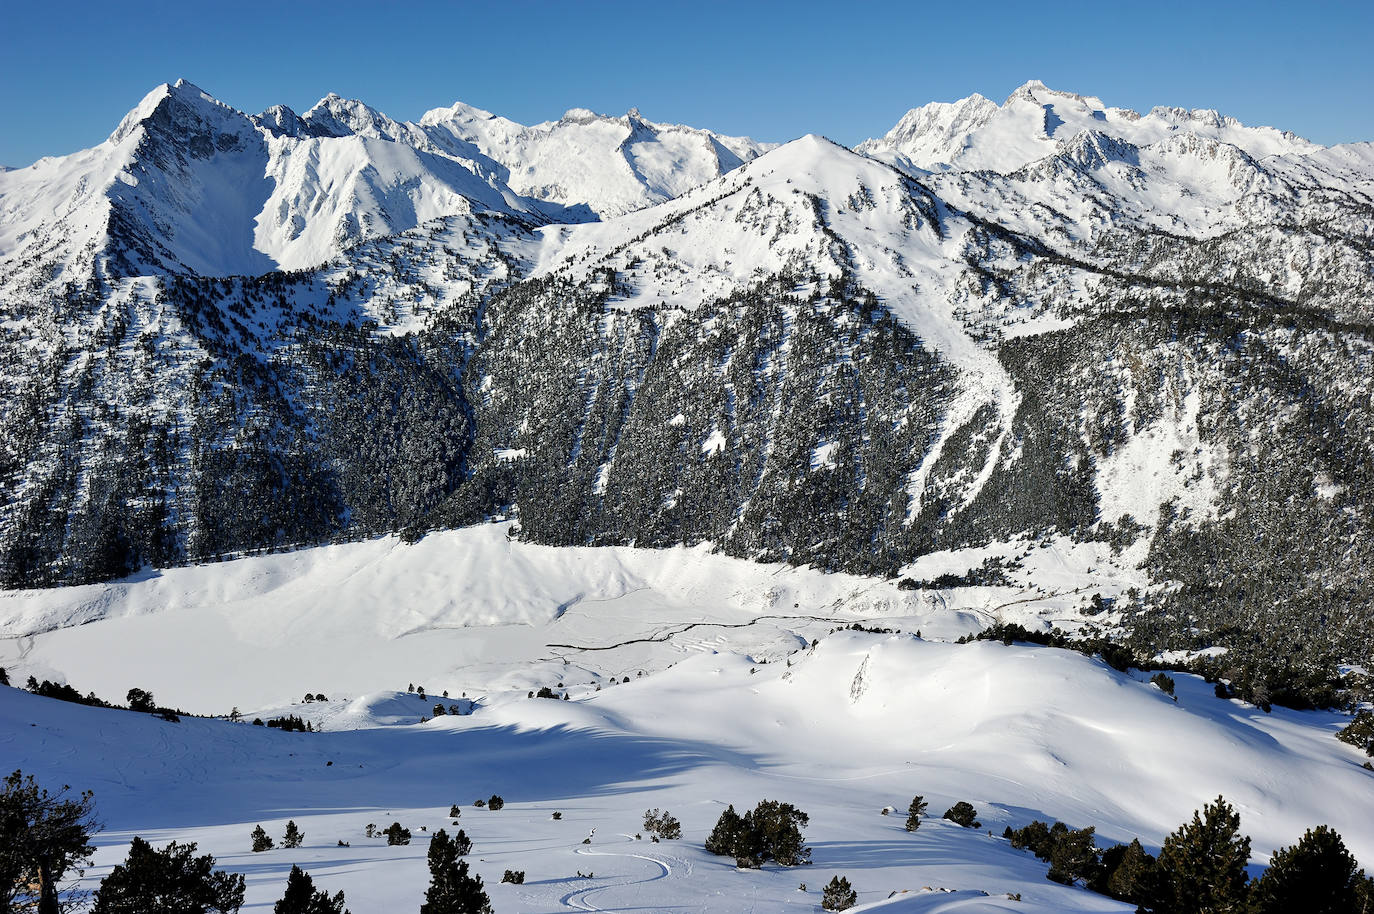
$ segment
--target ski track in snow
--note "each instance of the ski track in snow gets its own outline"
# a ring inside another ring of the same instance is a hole
[[[673,869],[666,861],[643,854],[605,852],[578,848],[575,853],[580,856],[634,859],[646,861],[655,865],[659,871],[654,875],[641,879],[632,879],[591,886],[568,893],[561,898],[560,903],[569,909],[585,911],[602,911],[607,910],[591,904],[590,897],[609,890],[646,884],[668,878],[672,875]],[[636,840],[629,835],[620,835],[632,844]],[[685,875],[690,874],[690,866],[687,866]]]

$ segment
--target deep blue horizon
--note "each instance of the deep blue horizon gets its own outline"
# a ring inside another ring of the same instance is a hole
[[[65,154],[100,143],[143,95],[160,83],[185,78],[231,106],[252,113],[282,102],[301,113],[330,91],[365,102],[401,121],[459,100],[526,124],[555,119],[572,106],[617,115],[637,106],[646,118],[779,142],[815,131],[848,145],[885,133],[910,107],[980,93],[999,102],[1029,78],[1143,112],[1156,105],[1213,108],[1251,125],[1277,126],[1324,144],[1374,139],[1374,58],[1367,45],[1374,28],[1374,4],[1161,3],[1130,10],[1083,3],[1037,4],[993,2],[939,9],[885,1],[840,7],[807,0],[733,8],[726,3],[511,2],[501,5],[422,3],[394,10],[357,2],[239,3],[230,8],[191,3],[82,3],[9,5],[0,42],[0,165],[23,166],[42,156]]]

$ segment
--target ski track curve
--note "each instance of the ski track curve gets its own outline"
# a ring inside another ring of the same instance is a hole
[[[564,907],[571,910],[591,912],[600,912],[606,910],[597,906],[590,900],[592,896],[614,889],[646,884],[668,878],[673,872],[672,867],[664,860],[643,854],[603,852],[578,848],[575,853],[581,856],[631,858],[645,861],[654,864],[661,872],[644,879],[632,879],[578,889],[564,895],[559,900]],[[628,841],[634,840],[630,835],[621,835]]]

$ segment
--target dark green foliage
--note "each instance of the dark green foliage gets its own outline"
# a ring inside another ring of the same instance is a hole
[[[288,732],[306,732],[313,729],[310,724],[298,716],[294,715],[289,715],[279,718],[272,718],[266,721],[266,727],[278,729]]]
[[[301,832],[293,820],[289,820],[286,826],[282,846],[285,848],[299,848],[304,840],[304,833]]]
[[[904,826],[906,831],[913,832],[919,828],[921,817],[926,814],[928,804],[921,795],[916,795],[908,806],[908,813]]]
[[[174,841],[161,850],[155,850],[143,839],[134,837],[126,862],[115,867],[100,884],[91,914],[229,914],[238,911],[244,900],[244,876],[214,869],[215,861],[212,855],[195,856],[196,843],[178,844]]]
[[[71,870],[78,871],[93,851],[89,838],[99,829],[94,818],[91,792],[86,792],[75,798],[66,795],[69,788],[65,787],[54,793],[39,787],[34,778],[16,770],[0,782],[0,912],[28,910],[32,906],[42,914],[57,914],[60,884]]]
[[[83,697],[76,689],[65,683],[58,683],[45,680],[38,682],[35,677],[30,676],[26,684],[26,690],[41,697],[51,698],[63,701],[95,707],[112,707],[108,703],[96,697],[93,692]]]
[[[1157,672],[1150,677],[1150,682],[1159,687],[1159,689],[1167,695],[1173,696],[1175,693],[1175,679],[1162,672]]]
[[[394,822],[382,832],[386,837],[388,846],[409,845],[411,838],[411,831],[401,826],[399,822]]]
[[[472,842],[463,829],[459,829],[451,841],[454,854],[458,856],[465,856],[471,852],[472,846]]]
[[[151,713],[156,707],[152,694],[142,689],[132,688],[127,692],[126,700],[131,711]]]
[[[450,818],[459,818],[461,815],[461,810],[458,804],[451,804],[449,815]]]
[[[1067,885],[1089,879],[1094,875],[1098,862],[1098,853],[1095,843],[1095,827],[1088,827],[1083,829],[1068,830],[1056,839],[1049,861],[1051,865],[1046,878]]]
[[[1155,886],[1147,901],[1141,905],[1142,911],[1156,914],[1244,914],[1248,903],[1248,879],[1245,868],[1250,856],[1250,839],[1239,832],[1240,816],[1219,796],[1166,839],[1157,861]]]
[[[492,909],[480,876],[469,875],[469,867],[443,829],[439,829],[432,837],[428,853],[428,865],[430,873],[430,884],[425,894],[425,900],[420,909],[420,914],[492,914]]]
[[[822,889],[822,909],[828,911],[843,911],[857,905],[857,894],[847,879],[837,875]]]
[[[510,870],[508,869],[504,871],[501,882],[520,885],[524,884],[525,878],[525,871],[521,870]]]
[[[1356,713],[1351,723],[1338,732],[1337,738],[1364,751],[1367,755],[1374,756],[1374,711],[1362,710]]]
[[[501,796],[493,794],[487,801],[487,808],[492,811],[496,811],[502,809],[504,805],[504,801]]]
[[[1009,839],[1013,847],[1030,850],[1040,859],[1050,863],[1047,879],[1065,884],[1072,884],[1080,880],[1091,882],[1099,875],[1098,852],[1095,843],[1095,827],[1075,830],[1059,821],[1050,826],[1038,819],[1020,829],[1005,828],[1003,836]]]
[[[977,819],[977,811],[972,805],[965,801],[959,801],[953,806],[946,810],[942,817],[966,828],[978,828],[982,825]]]
[[[1148,894],[1155,883],[1155,858],[1146,852],[1138,839],[1133,839],[1129,845],[1115,845],[1102,851],[1099,866],[1087,884],[1091,890],[1129,903],[1140,904],[1148,899]]]
[[[0,667],[0,686],[10,686],[10,680],[7,672],[4,667]]]
[[[643,822],[643,831],[655,839],[674,840],[681,838],[681,826],[679,821],[667,812],[656,808],[645,811]]]
[[[263,827],[259,824],[254,829],[250,835],[251,843],[251,850],[254,852],[261,852],[273,849],[275,845],[273,839],[268,835]]]
[[[789,804],[776,801],[764,800],[741,818],[730,805],[722,814],[706,841],[706,850],[714,854],[734,857],[740,868],[758,868],[771,859],[783,866],[794,866],[809,862],[810,849],[805,847],[801,830],[809,823],[809,816]]]
[[[345,901],[344,894],[341,890],[331,897],[323,890],[315,890],[312,878],[297,866],[293,865],[288,877],[288,881],[283,897],[274,904],[273,914],[350,914],[344,907]]]
[[[1276,850],[1267,871],[1252,886],[1253,914],[1283,914],[1300,911],[1304,914],[1346,914],[1360,910],[1362,895],[1369,896],[1369,881],[1345,846],[1339,834],[1324,825],[1307,831],[1295,846]]]

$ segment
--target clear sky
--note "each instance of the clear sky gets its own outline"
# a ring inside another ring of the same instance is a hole
[[[1091,2],[944,0],[940,2],[764,2],[571,0],[426,3],[289,0],[100,0],[1,0],[0,22],[0,163],[15,166],[97,144],[150,88],[183,76],[226,103],[251,113],[281,102],[302,112],[329,91],[360,99],[402,121],[459,99],[527,124],[556,118],[572,106],[618,115],[635,106],[648,118],[780,142],[813,131],[849,145],[887,131],[909,107],[979,92],[999,102],[1029,78],[1143,111],[1157,104],[1215,108],[1251,124],[1277,125],[1323,143],[1374,139],[1374,2]]]

